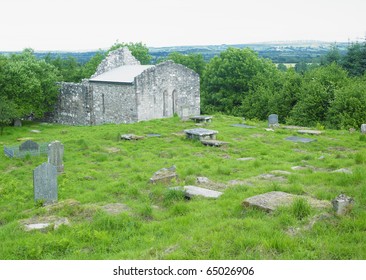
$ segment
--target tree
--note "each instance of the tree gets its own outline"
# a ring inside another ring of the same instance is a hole
[[[331,48],[325,56],[321,57],[321,65],[325,66],[333,63],[340,64],[341,62],[341,55],[339,49],[336,44],[335,44],[331,46]]]
[[[83,75],[83,78],[89,78],[95,73],[98,66],[106,56],[106,52],[101,50],[99,50],[83,67],[82,71]]]
[[[42,117],[44,113],[52,110],[58,94],[58,88],[56,82],[60,80],[61,76],[56,68],[43,60],[37,60],[34,55],[32,50],[26,48],[22,53],[13,55],[7,59],[7,63],[2,66],[0,78],[0,94],[17,105],[18,114],[21,116],[32,114],[36,117]]]
[[[176,63],[181,64],[193,70],[201,76],[202,76],[204,70],[206,65],[202,54],[189,54],[187,55],[176,52],[172,52],[174,53],[170,53],[167,57],[167,60],[171,60],[175,62]]]
[[[349,80],[347,74],[347,72],[338,65],[334,63],[327,66],[319,67],[305,73],[302,84],[297,97],[297,102],[290,114],[290,122],[294,123],[298,125],[313,126],[319,123],[325,123],[327,112],[334,98],[334,94],[337,89],[341,88],[347,84]]]
[[[207,65],[203,75],[202,88],[202,95],[203,111],[208,112],[221,112],[234,115],[250,117],[256,117],[263,118],[268,110],[268,98],[275,90],[278,85],[278,77],[280,73],[272,62],[263,58],[259,58],[257,53],[249,49],[244,49],[228,48],[228,49],[212,59]],[[266,107],[266,111],[262,111],[259,108],[255,109],[251,102],[261,97],[261,107]]]
[[[12,123],[13,120],[18,117],[16,105],[15,103],[9,100],[4,96],[0,96],[0,135],[4,135],[3,134],[4,127]]]
[[[45,57],[45,61],[50,64],[56,67],[59,71],[62,77],[62,81],[69,82],[79,82],[82,80],[83,76],[83,68],[80,63],[79,64],[75,58],[76,57],[69,56],[66,58],[62,58],[59,56],[52,58],[50,54],[49,54]]]
[[[335,95],[334,100],[331,105],[327,114],[327,122],[328,126],[333,128],[340,129],[359,128],[361,124],[365,123],[366,117],[366,78],[364,77],[363,79],[359,78],[355,78],[348,84],[346,86],[335,91]]]
[[[358,42],[351,44],[348,48],[347,54],[344,57],[341,64],[342,64],[343,68],[347,70],[349,72],[350,76],[361,76],[365,73],[366,69],[366,41],[363,43],[358,43]]]

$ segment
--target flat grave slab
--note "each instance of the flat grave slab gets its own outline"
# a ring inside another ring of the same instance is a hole
[[[308,143],[313,142],[318,140],[314,139],[306,138],[295,136],[291,136],[284,139],[290,141],[295,142]]]
[[[195,186],[186,186],[182,187],[177,187],[171,188],[177,190],[182,190],[185,192],[185,196],[188,198],[190,198],[196,196],[202,196],[206,198],[215,198],[215,199],[221,196],[222,194],[222,192],[212,190]]]
[[[269,212],[276,210],[279,206],[287,206],[291,205],[296,198],[305,198],[312,207],[319,208],[324,208],[331,207],[331,203],[329,201],[319,200],[306,196],[296,195],[278,191],[274,191],[266,193],[247,198],[243,201],[243,205],[247,207],[255,207],[263,210]]]
[[[124,134],[120,136],[121,140],[140,140],[145,138],[142,136],[138,136],[134,134]]]
[[[148,132],[147,137],[161,137],[161,134],[153,133],[149,133]]]
[[[245,128],[257,128],[254,126],[252,126],[244,124],[234,124],[230,126]]]
[[[185,133],[187,138],[189,139],[206,140],[214,140],[216,139],[216,135],[218,132],[219,131],[205,129],[203,128],[196,128],[192,129],[184,130]]]
[[[178,178],[178,176],[176,173],[176,168],[173,164],[173,166],[169,168],[163,168],[154,173],[152,177],[150,179],[150,183],[159,183],[157,182],[167,183],[174,179]]]

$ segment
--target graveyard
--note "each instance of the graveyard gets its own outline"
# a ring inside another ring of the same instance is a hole
[[[185,120],[174,117],[128,124],[109,124],[97,126],[72,126],[26,121],[19,127],[7,127],[0,139],[2,150],[0,157],[0,260],[57,260],[180,259],[219,259],[234,260],[238,259],[283,260],[291,259],[316,260],[330,259],[335,260],[366,259],[366,135],[361,127],[354,130],[331,130],[315,127],[308,128],[278,124],[275,116],[271,115],[268,123],[217,114],[212,116]],[[214,141],[225,145],[208,144]]]

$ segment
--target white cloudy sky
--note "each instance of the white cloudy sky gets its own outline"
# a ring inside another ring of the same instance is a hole
[[[151,47],[158,46],[249,43],[268,41],[299,40],[318,40],[334,42],[361,40],[366,37],[366,0],[199,0],[68,0],[0,0],[0,50],[21,50],[28,47],[38,50],[79,50],[108,48],[115,42],[141,42]]]

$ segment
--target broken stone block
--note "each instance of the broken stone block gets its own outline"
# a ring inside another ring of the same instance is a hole
[[[176,173],[176,168],[173,164],[173,166],[169,168],[163,168],[154,173],[153,177],[150,178],[150,183],[164,182],[165,183],[169,182],[173,179],[177,179],[178,177]]]
[[[338,196],[333,200],[332,201],[333,208],[337,215],[344,215],[350,211],[353,206],[354,202],[354,199],[343,194],[341,194]]]
[[[230,143],[216,140],[201,140],[201,142],[203,145],[210,146],[219,147],[224,145],[228,145]]]

